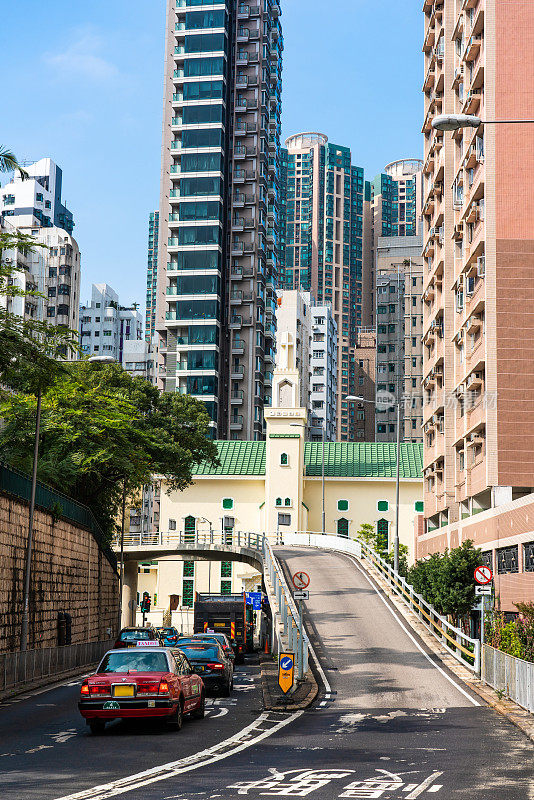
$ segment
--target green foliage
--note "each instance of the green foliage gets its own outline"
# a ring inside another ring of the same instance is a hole
[[[12,233],[0,232],[0,295],[7,298],[6,303],[0,306],[0,384],[4,393],[7,388],[34,394],[47,387],[63,366],[58,360],[79,352],[78,333],[69,329],[65,326],[57,326],[29,317],[25,319],[12,311],[12,301],[16,298],[29,298],[42,297],[34,288],[23,288],[17,284],[18,273],[24,273],[24,268],[16,263],[6,263],[6,252],[17,252],[25,256],[45,246],[35,242],[33,238],[18,232]]]
[[[475,601],[475,586],[473,577],[475,568],[482,563],[480,549],[474,547],[470,540],[466,540],[461,546],[444,552],[432,554],[429,558],[418,562],[408,571],[407,580],[413,585],[414,589],[442,615],[451,615],[455,621],[469,613]]]
[[[369,547],[376,548],[376,531],[373,525],[369,523],[362,523],[360,528],[356,535],[356,536],[364,541]]]
[[[18,160],[11,150],[0,144],[0,172],[11,172],[17,171],[22,179],[23,180],[29,177],[28,172],[19,164]]]
[[[516,620],[506,622],[503,612],[495,611],[487,615],[486,641],[490,645],[512,656],[534,662],[534,603],[516,603],[519,614]]]
[[[184,489],[191,481],[191,470],[194,464],[206,458],[216,464],[217,452],[215,446],[207,437],[209,420],[204,404],[187,395],[163,393],[142,378],[132,378],[118,364],[104,365],[83,361],[64,364],[43,396],[40,452],[38,468],[38,478],[92,508],[102,529],[111,536],[120,507],[124,481],[129,495],[137,491],[156,474],[166,477],[171,491]],[[36,400],[30,394],[18,394],[5,396],[0,404],[0,416],[5,422],[0,434],[0,458],[16,468],[30,473],[32,463]]]
[[[388,553],[386,549],[383,545],[382,537],[378,536],[375,527],[369,523],[363,523],[357,533],[357,537],[363,541],[388,563],[392,566],[394,565],[394,551]],[[408,571],[408,546],[399,543],[399,573],[405,577]]]

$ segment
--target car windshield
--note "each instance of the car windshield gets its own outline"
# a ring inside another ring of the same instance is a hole
[[[174,635],[176,632],[174,628],[159,628],[158,631],[163,635]]]
[[[207,660],[207,661],[219,659],[218,647],[205,644],[188,644],[190,643],[184,645],[180,644],[180,649],[187,657],[191,661]]]
[[[111,652],[105,655],[97,671],[99,673],[152,672],[168,672],[169,670],[167,659],[164,652],[149,652],[143,648],[139,651],[121,652]]]
[[[153,631],[146,629],[142,630],[133,630],[125,631],[121,632],[119,639],[122,641],[153,640],[156,640],[156,635]]]
[[[212,635],[201,635],[195,638],[201,641],[213,641],[219,643],[223,648],[228,647],[225,636],[221,635],[214,634]]]

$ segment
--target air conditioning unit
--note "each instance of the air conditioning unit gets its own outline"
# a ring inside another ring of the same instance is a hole
[[[481,256],[477,258],[477,274],[480,278],[485,276],[485,256]]]

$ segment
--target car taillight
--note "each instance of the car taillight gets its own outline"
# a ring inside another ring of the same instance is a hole
[[[81,687],[80,692],[82,695],[89,695],[89,687],[87,683],[83,683]]]
[[[147,683],[139,683],[137,686],[137,694],[157,694],[161,687],[161,684],[157,682],[151,682]]]
[[[206,665],[208,669],[215,670],[222,670],[224,669],[224,665],[220,663],[209,663]]]
[[[159,684],[159,694],[168,694],[169,692],[169,686],[167,681],[161,681]]]
[[[91,695],[106,694],[110,694],[110,689],[108,686],[104,685],[90,685],[89,689]]]

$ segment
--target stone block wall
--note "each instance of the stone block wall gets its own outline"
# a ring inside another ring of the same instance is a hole
[[[58,646],[58,613],[67,612],[72,618],[72,643],[102,641],[113,637],[117,631],[119,586],[119,577],[90,530],[37,508],[35,509],[30,602],[30,616],[28,649]],[[29,506],[27,502],[0,491],[0,652],[19,651],[23,604],[24,569],[27,547]]]

